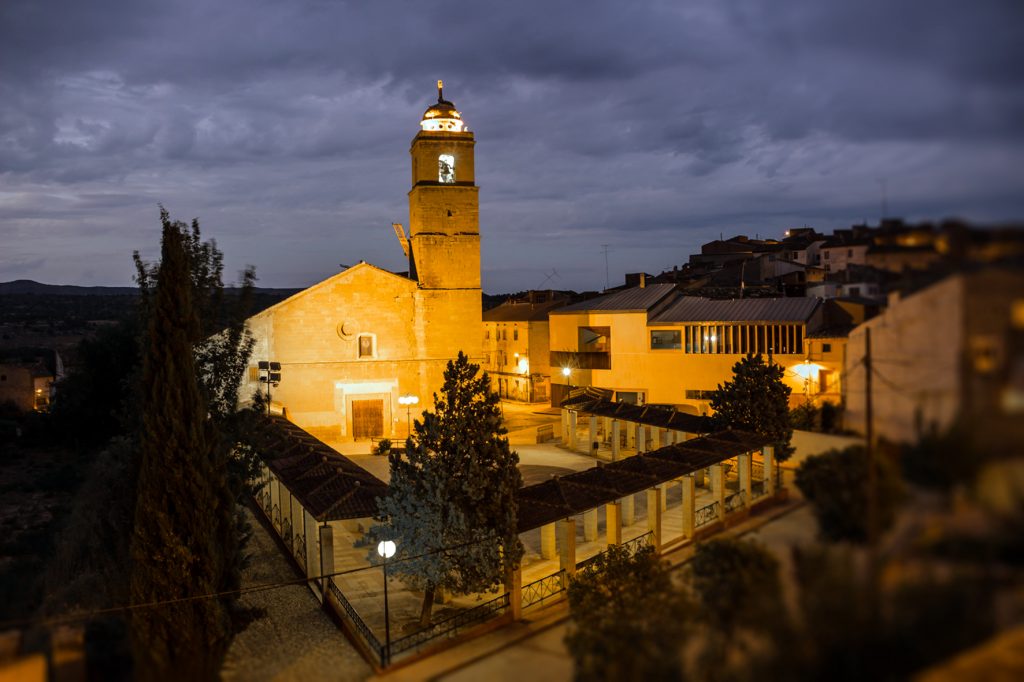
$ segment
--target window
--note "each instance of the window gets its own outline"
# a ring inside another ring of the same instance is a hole
[[[860,287],[851,287],[849,291],[849,295],[852,297],[856,297],[860,296]]]
[[[831,348],[831,343],[823,343],[822,346],[822,352],[825,353],[830,353],[832,349]]]
[[[371,334],[361,334],[358,338],[358,358],[371,358],[375,357],[375,337]]]
[[[652,350],[673,349],[681,349],[681,332],[678,330],[652,330],[650,333],[650,347]]]
[[[447,154],[441,154],[438,159],[438,182],[446,184],[453,184],[455,181],[455,160],[453,155]]]
[[[578,336],[579,352],[610,352],[610,327],[578,327]]]
[[[485,333],[485,340],[489,340],[490,338],[490,330],[486,330]]]
[[[256,382],[260,381],[259,369],[255,366],[248,367],[248,380],[251,382]]]
[[[514,329],[513,332],[513,340],[518,340],[519,336],[518,329]]]
[[[713,398],[715,391],[711,390],[693,390],[687,389],[685,392],[686,399],[691,400],[710,400]]]
[[[829,251],[824,251],[824,258],[829,261],[831,252]]]

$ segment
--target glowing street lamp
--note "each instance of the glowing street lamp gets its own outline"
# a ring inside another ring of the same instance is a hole
[[[407,395],[399,396],[398,401],[399,405],[404,405],[407,409],[407,437],[411,437],[411,407],[419,403],[419,399],[418,396],[412,395]]]
[[[385,621],[385,630],[386,640],[384,662],[386,666],[390,661],[390,635],[389,616],[388,593],[387,559],[391,558],[396,553],[396,542],[389,540],[380,541],[377,547],[377,552],[383,559],[384,593]]]
[[[571,376],[572,371],[570,367],[564,367],[563,366],[562,371],[563,376],[567,377],[567,378]]]

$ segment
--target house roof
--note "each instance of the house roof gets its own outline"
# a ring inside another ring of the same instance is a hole
[[[648,323],[652,325],[691,322],[719,321],[726,322],[803,322],[808,321],[820,303],[820,299],[803,297],[716,300],[700,297],[680,296],[652,317]]]
[[[319,521],[326,521],[373,517],[377,512],[377,498],[387,494],[387,484],[283,417],[271,416],[258,422],[249,435],[259,456],[270,470],[313,517]]]
[[[630,403],[610,400],[610,395],[596,393],[599,389],[588,389],[591,393],[572,394],[561,403],[561,407],[593,415],[613,418],[640,424],[690,433],[708,433],[712,428],[712,423],[709,418],[681,412],[674,408],[657,405],[638,405]]]
[[[526,321],[546,321],[550,311],[565,305],[567,299],[558,299],[558,300],[533,303],[527,302],[507,302],[483,312],[483,322]]]
[[[587,300],[551,311],[552,315],[595,311],[600,312],[645,312],[649,310],[675,289],[675,284],[667,283],[663,284],[653,284],[642,287],[634,287],[603,296]]]

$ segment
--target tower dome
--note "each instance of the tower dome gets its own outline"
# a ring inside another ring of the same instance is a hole
[[[443,98],[443,81],[438,79],[438,100],[436,104],[430,106],[423,115],[420,125],[422,131],[437,132],[466,132],[466,128],[460,113],[453,104]]]

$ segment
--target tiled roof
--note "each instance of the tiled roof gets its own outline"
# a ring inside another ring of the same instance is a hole
[[[710,418],[680,412],[674,408],[652,405],[637,405],[630,403],[613,401],[598,392],[602,390],[588,387],[589,392],[571,396],[561,403],[561,407],[575,410],[579,412],[618,419],[635,423],[691,433],[707,433],[712,429]]]
[[[675,289],[675,285],[670,283],[664,284],[653,284],[642,287],[634,287],[603,296],[587,300],[551,311],[551,315],[594,311],[617,312],[644,312],[649,310]]]
[[[271,471],[311,515],[319,521],[373,517],[377,512],[377,498],[387,494],[387,485],[367,471],[300,428],[282,417],[272,416],[260,422],[250,434],[251,441],[260,457]]]
[[[586,511],[721,462],[741,454],[754,451],[768,444],[768,439],[749,432],[730,430],[691,440],[639,455],[521,488],[518,493],[518,532],[524,532]]]
[[[483,322],[522,321],[547,321],[549,312],[565,305],[566,299],[534,303],[526,302],[508,302],[483,312]]]
[[[808,321],[820,303],[819,299],[802,297],[743,299],[717,300],[699,297],[681,296],[649,319],[649,325],[668,324],[687,322],[803,322]]]

